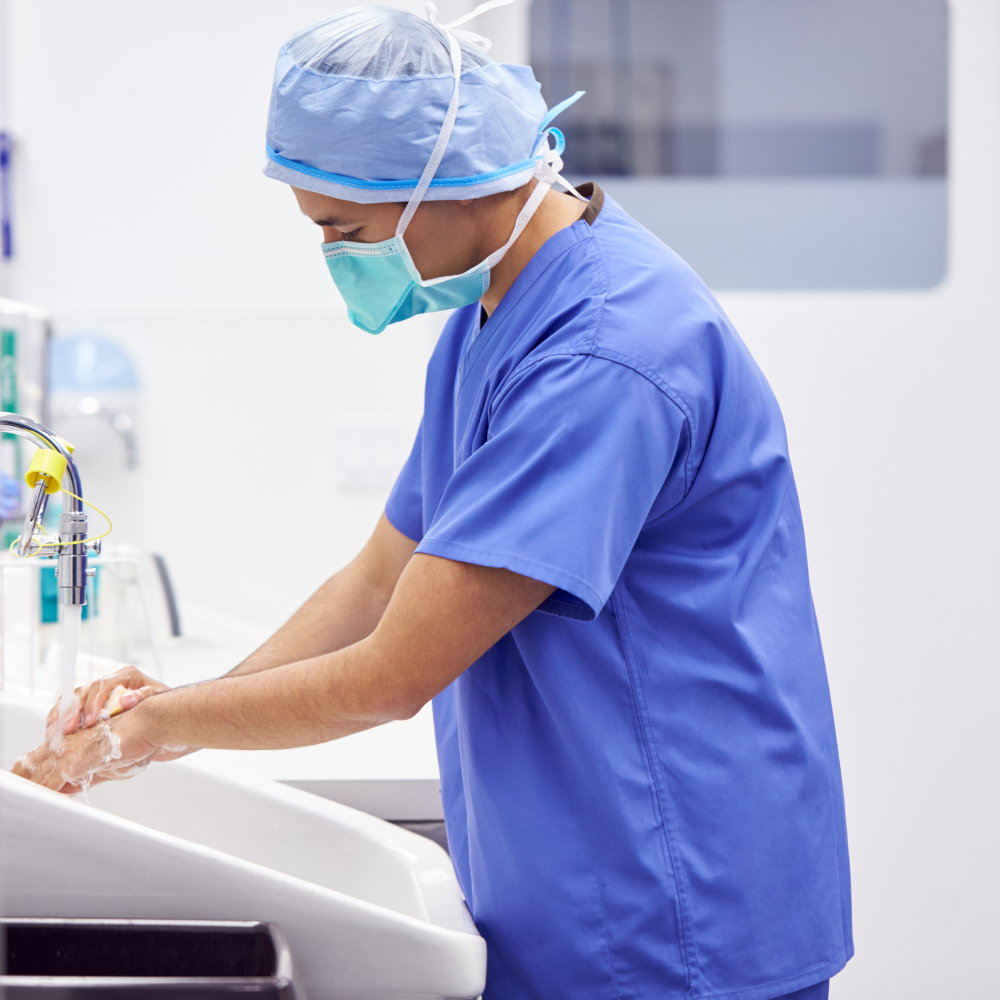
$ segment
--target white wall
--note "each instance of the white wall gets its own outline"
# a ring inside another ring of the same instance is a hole
[[[358,547],[380,510],[383,495],[339,493],[327,461],[336,414],[345,410],[400,410],[413,427],[419,417],[422,376],[436,321],[413,323],[372,339],[348,326],[318,252],[318,235],[295,212],[288,192],[259,174],[270,67],[283,37],[340,5],[310,0],[173,3],[167,8],[112,0],[8,0],[12,29],[10,115],[20,141],[19,260],[9,275],[9,294],[52,306],[62,330],[83,326],[109,331],[136,353],[145,381],[144,466],[136,475],[83,469],[88,493],[118,516],[120,535],[166,553],[184,593],[274,625]],[[815,595],[828,658],[843,755],[854,872],[858,956],[833,986],[837,1000],[986,1000],[995,996],[995,818],[986,767],[995,757],[998,459],[1000,288],[1000,0],[954,0],[952,146],[952,277],[939,291],[901,295],[729,294],[723,300],[772,382],[785,412],[807,528]],[[283,528],[291,518],[304,527],[291,541]],[[444,15],[466,8],[441,0]]]
[[[181,0],[166,8],[117,0],[6,0],[9,30],[7,115],[16,138],[17,256],[4,278],[9,296],[50,306],[61,334],[83,329],[108,333],[134,353],[144,380],[140,471],[130,475],[103,461],[82,470],[89,496],[116,518],[115,538],[160,550],[168,559],[183,594],[277,625],[328,575],[353,556],[375,524],[387,491],[339,492],[332,462],[337,416],[346,412],[399,413],[406,452],[422,408],[422,371],[443,318],[420,318],[371,338],[351,326],[319,253],[320,231],[299,213],[288,189],[261,174],[267,106],[276,51],[290,33],[352,4],[343,0],[212,2]],[[499,59],[523,60],[525,9],[505,18],[502,11],[489,12],[471,27],[492,35]],[[442,19],[457,17],[475,4],[442,0]]]
[[[834,698],[845,780],[855,902],[856,957],[830,990],[837,1000],[989,1000],[996,997],[996,705],[1000,474],[1000,336],[1000,5],[994,0],[955,0],[952,6],[951,181],[951,277],[938,291],[897,295],[729,294],[722,300],[762,366],[783,405],[805,520],[813,586]]]

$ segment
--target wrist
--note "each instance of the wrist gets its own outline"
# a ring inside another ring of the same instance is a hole
[[[164,695],[157,694],[146,698],[128,712],[121,717],[123,723],[130,723],[130,728],[135,734],[148,743],[153,750],[157,750],[169,742],[169,735],[166,731],[165,721],[165,715],[157,704]]]
[[[104,760],[111,768],[126,767],[147,759],[155,753],[158,747],[149,723],[149,713],[141,710],[146,703],[142,702],[134,708],[121,713],[103,725],[103,733],[97,737],[108,756]]]

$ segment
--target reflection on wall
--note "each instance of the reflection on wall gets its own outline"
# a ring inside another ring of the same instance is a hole
[[[530,24],[531,62],[550,106],[580,88],[588,93],[556,122],[566,135],[565,172],[578,177],[599,177],[610,194],[638,207],[638,217],[719,287],[925,287],[941,281],[946,265],[947,7],[945,0],[533,0]],[[624,178],[700,178],[714,183],[696,188],[699,204],[709,208],[715,191],[720,210],[700,217],[689,231],[683,196],[666,182],[637,184]],[[753,234],[734,229],[762,216],[765,202],[776,227]],[[784,202],[774,179],[795,180]],[[732,248],[750,244],[753,259],[742,259]],[[768,178],[766,190],[745,181]],[[874,238],[879,250],[863,260]]]

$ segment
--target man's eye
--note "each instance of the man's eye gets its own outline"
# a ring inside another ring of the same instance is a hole
[[[345,240],[353,240],[357,239],[361,227],[349,232],[342,233],[342,238]]]

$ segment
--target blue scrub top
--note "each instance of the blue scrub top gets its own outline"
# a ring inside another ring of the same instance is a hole
[[[720,997],[760,1000],[782,996],[833,976],[852,954],[848,859],[841,779],[827,678],[809,585],[802,523],[780,409],[762,373],[704,283],[670,250],[607,198],[592,224],[582,220],[546,241],[481,329],[478,303],[452,314],[429,363],[422,430],[386,506],[387,517],[422,553],[515,571],[559,588],[434,700],[434,713],[451,856],[474,919],[487,944],[489,1000]]]

